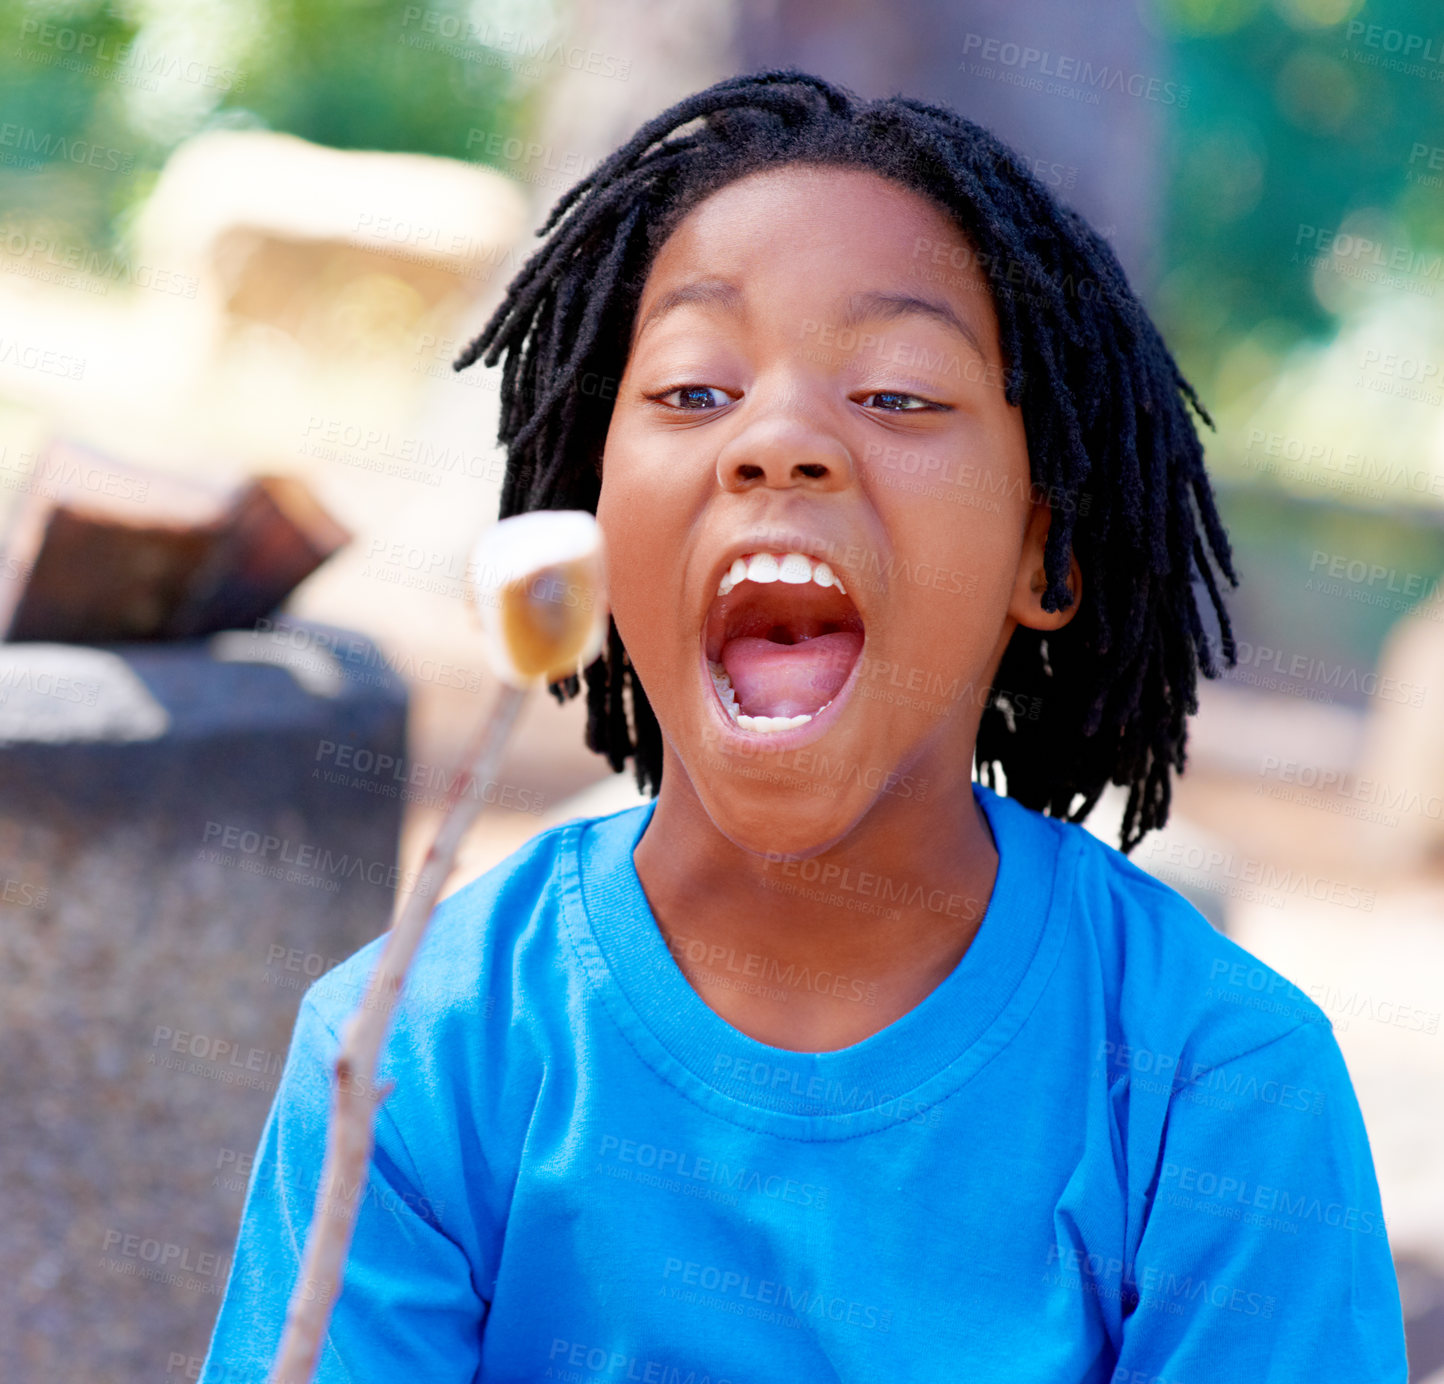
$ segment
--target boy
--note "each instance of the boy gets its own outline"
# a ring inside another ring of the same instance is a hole
[[[1226,1002],[1236,991],[1287,984],[1209,926],[1186,902],[1077,827],[1110,780],[1129,787],[1122,846],[1164,823],[1198,668],[1215,670],[1192,582],[1208,591],[1228,657],[1233,644],[1213,568],[1234,579],[1185,400],[1200,409],[1104,243],[988,135],[950,112],[898,98],[868,104],[803,73],[768,73],[721,83],[661,115],[558,204],[540,249],[458,367],[503,353],[504,515],[542,507],[594,509],[606,537],[613,625],[605,654],[586,670],[589,746],[657,791],[655,803],[547,831],[438,907],[382,1060],[376,1150],[320,1379],[669,1381],[852,1380],[1164,1381],[1406,1378],[1400,1308],[1368,1145],[1348,1075],[1323,1013],[1305,1001],[1287,1015]],[[202,1380],[265,1378],[299,1262],[322,1158],[335,1037],[375,961],[376,942],[310,989],[255,1165],[234,1266]]]

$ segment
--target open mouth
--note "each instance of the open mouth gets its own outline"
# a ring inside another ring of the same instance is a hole
[[[853,601],[827,564],[796,551],[747,554],[736,559],[721,581],[704,623],[705,654],[718,699],[734,723],[745,731],[773,733],[803,725],[827,707],[847,681],[864,645],[864,624]]]

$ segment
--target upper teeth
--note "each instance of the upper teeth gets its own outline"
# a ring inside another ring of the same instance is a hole
[[[836,586],[841,594],[846,594],[845,586],[825,562],[817,561],[800,552],[790,551],[781,554],[759,553],[735,559],[719,583],[717,595],[724,596],[743,580],[761,583],[782,582],[790,584],[804,584],[811,581],[823,587]]]

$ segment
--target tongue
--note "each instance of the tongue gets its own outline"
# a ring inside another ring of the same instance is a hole
[[[754,716],[789,716],[816,711],[830,700],[843,685],[863,646],[863,633],[844,631],[818,635],[790,645],[755,637],[736,637],[722,647],[721,660],[735,691],[741,713]]]

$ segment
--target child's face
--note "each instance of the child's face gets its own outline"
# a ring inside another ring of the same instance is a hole
[[[1072,613],[1043,614],[1032,586],[1040,565],[1048,511],[1033,503],[1023,417],[1004,397],[1004,365],[989,288],[958,230],[938,208],[911,191],[865,170],[785,167],[751,175],[716,192],[688,214],[658,253],[645,285],[605,447],[598,517],[605,536],[613,617],[664,733],[663,793],[693,791],[718,829],[747,850],[811,854],[842,840],[870,810],[937,813],[935,802],[968,786],[977,725],[991,679],[1017,621],[1053,629]],[[795,551],[825,561],[844,586],[821,585],[796,558],[782,572],[802,582],[745,580],[719,598],[718,587],[739,556]],[[709,667],[725,667],[743,713],[807,720],[789,729],[748,729],[726,711]]]

